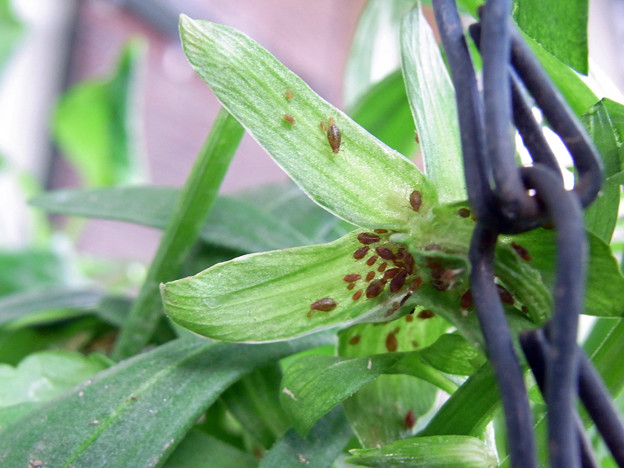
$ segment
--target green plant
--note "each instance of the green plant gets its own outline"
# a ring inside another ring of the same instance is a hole
[[[507,455],[498,414],[499,399],[469,295],[467,254],[474,223],[465,195],[454,94],[441,53],[419,8],[409,9],[414,2],[394,2],[389,7],[401,12],[402,73],[395,72],[360,95],[351,117],[325,102],[259,45],[232,28],[182,17],[180,25],[186,55],[226,108],[217,119],[184,188],[117,187],[45,193],[31,202],[49,212],[123,220],[166,230],[138,297],[132,302],[92,288],[70,289],[43,265],[56,272],[58,258],[18,259],[19,267],[42,274],[6,291],[0,302],[1,339],[5,343],[35,339],[54,322],[54,339],[81,336],[89,344],[119,328],[112,362],[101,356],[32,355],[17,367],[0,368],[13,383],[0,403],[0,458],[10,466],[296,466],[497,466]],[[610,244],[617,220],[622,176],[621,141],[623,106],[608,99],[599,100],[569,67],[586,72],[586,42],[566,43],[538,2],[517,1],[516,17],[546,68],[582,120],[604,159],[607,181],[603,196],[585,215],[590,249],[585,314],[599,317],[585,345],[611,392],[618,395],[624,383],[624,370],[620,367],[624,280]],[[542,229],[502,239],[496,253],[496,275],[513,333],[543,325],[551,309],[555,248],[552,231]],[[258,189],[234,198],[216,196],[219,185],[245,127],[319,207],[291,185]],[[405,156],[385,145],[355,122],[360,120],[381,139],[406,152],[413,144],[412,130],[399,132],[387,122],[410,106],[426,171],[426,178]],[[577,37],[587,2],[553,2],[575,21],[562,32]],[[41,397],[23,398],[23,390],[44,382],[55,390]],[[540,395],[533,389],[535,414],[544,415]],[[16,275],[7,259],[1,272],[8,279]],[[46,372],[58,368],[62,379],[51,378]],[[30,363],[38,358],[43,364],[34,372]],[[474,14],[475,1],[462,4]],[[449,394],[444,404],[437,403],[440,394]],[[211,339],[192,337],[187,329]],[[382,6],[372,0],[369,12]],[[147,344],[157,347],[138,355]]]

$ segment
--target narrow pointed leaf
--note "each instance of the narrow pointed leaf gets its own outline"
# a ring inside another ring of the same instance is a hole
[[[258,463],[253,456],[199,430],[191,430],[165,463],[164,468],[252,468],[257,467]]]
[[[281,64],[263,48],[246,36],[234,29],[205,21],[197,21],[182,15],[180,22],[182,42],[187,56],[197,72],[212,89],[224,105],[306,193],[319,204],[349,222],[366,227],[382,227],[405,231],[411,215],[418,215],[410,208],[409,197],[414,190],[420,191],[423,199],[423,212],[435,202],[435,191],[417,168],[406,158],[382,144],[343,113],[319,97],[299,78]],[[329,129],[331,117],[342,133],[341,144],[333,152],[326,132],[320,128],[321,121]],[[286,113],[295,123],[284,120]]]
[[[341,409],[336,408],[319,421],[305,438],[300,437],[294,430],[288,431],[264,456],[259,466],[261,468],[281,468],[285,467],[320,468],[329,468],[352,436],[351,429]]]
[[[71,391],[22,417],[0,432],[3,462],[7,466],[28,466],[29,462],[40,460],[51,466],[87,466],[91,468],[114,466],[130,466],[137,467],[158,466],[166,459],[197,419],[228,386],[258,366],[262,366],[307,348],[327,344],[329,336],[316,336],[302,340],[264,345],[235,345],[224,343],[211,343],[198,339],[178,340],[118,364],[88,380]],[[42,431],[41,427],[49,427],[55,430]]]
[[[122,221],[158,228],[164,230],[173,213],[180,194],[180,190],[167,187],[146,186],[138,187],[118,187],[103,189],[89,189],[61,190],[42,194],[31,200],[30,204],[52,213]],[[212,244],[246,252],[254,252],[278,249],[311,243],[311,239],[290,226],[279,218],[265,213],[249,203],[230,197],[219,196],[216,201],[200,234],[202,240]]]
[[[215,266],[195,276],[163,284],[161,288],[165,311],[173,321],[199,334],[224,341],[268,341],[287,338],[334,326],[360,321],[388,320],[403,313],[397,304],[401,298],[390,294],[387,285],[381,281],[384,273],[378,271],[377,265],[370,266],[366,263],[375,255],[375,245],[384,245],[396,250],[399,245],[388,240],[388,234],[376,234],[356,231],[328,244],[302,247],[258,254],[247,255]],[[365,256],[356,260],[354,253],[364,247],[358,239],[358,234],[380,237]],[[374,280],[379,287],[374,296],[370,293]],[[351,281],[346,281],[347,275],[360,275]],[[365,281],[370,271],[376,279]],[[354,300],[354,294],[360,297]]]
[[[356,449],[351,451],[351,455],[346,462],[362,466],[377,467],[385,467],[402,466],[416,468],[485,468],[497,466],[497,459],[483,441],[474,437],[462,436],[436,436],[432,437],[418,437],[396,441],[383,447],[371,449]]]
[[[465,200],[467,196],[465,186],[455,95],[454,89],[433,33],[419,6],[406,15],[401,26],[401,46],[402,66],[406,89],[419,140],[427,176],[436,188],[441,201],[446,202]]]

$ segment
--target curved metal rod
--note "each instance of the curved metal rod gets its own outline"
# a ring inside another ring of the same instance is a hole
[[[585,280],[586,241],[581,208],[578,198],[573,194],[565,190],[560,180],[547,168],[537,165],[533,167],[520,169],[526,187],[535,189],[539,200],[545,207],[556,229],[557,258],[556,265],[556,277],[553,295],[554,301],[554,309],[549,325],[551,346],[547,365],[546,382],[546,400],[549,412],[548,423],[550,456],[552,468],[573,468],[578,466],[577,449],[577,440],[574,429],[574,418],[577,376],[577,349],[576,340],[578,325],[578,319],[583,303]]]
[[[519,339],[522,348],[536,381],[542,395],[546,396],[545,378],[546,380],[546,357],[549,353],[548,345],[542,329],[521,332]],[[576,412],[574,416],[577,436],[578,439],[581,463],[582,468],[598,468],[600,466],[594,458],[591,445],[586,436],[582,422]]]
[[[472,295],[490,359],[500,392],[504,410],[511,463],[513,467],[526,468],[537,467],[537,462],[533,428],[533,420],[524,382],[523,373],[514,350],[511,336],[494,279],[494,271],[493,262],[498,234],[477,220],[468,255],[472,266],[470,277]]]
[[[574,189],[578,196],[583,207],[587,206],[596,198],[602,183],[602,165],[600,157],[591,140],[563,98],[530,50],[515,27],[511,27],[511,57],[512,65],[553,129],[560,137],[567,148],[572,158],[578,174],[578,180]]]

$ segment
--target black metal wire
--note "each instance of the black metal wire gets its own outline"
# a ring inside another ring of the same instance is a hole
[[[599,192],[602,179],[600,159],[589,138],[576,118],[524,42],[510,20],[511,0],[488,0],[479,11],[481,22],[470,27],[470,32],[481,53],[483,64],[483,96],[478,90],[475,72],[465,41],[459,16],[453,0],[433,0],[433,8],[455,88],[468,197],[478,219],[468,255],[471,265],[471,290],[491,363],[496,376],[505,414],[511,463],[515,467],[529,468],[537,466],[531,414],[522,373],[496,287],[493,264],[498,234],[524,232],[551,221],[556,228],[557,256],[553,314],[548,324],[549,345],[543,349],[539,366],[528,349],[527,356],[544,392],[548,411],[549,455],[553,468],[597,467],[575,407],[579,387],[583,401],[588,398],[591,418],[603,418],[604,438],[611,450],[624,452],[624,430],[597,375],[584,356],[579,363],[576,339],[578,318],[583,302],[585,274],[585,240],[581,208],[591,203]],[[578,175],[573,191],[565,190],[560,169],[527,100],[528,91],[554,132],[561,138],[571,155]],[[533,160],[533,167],[516,167],[512,120]],[[583,373],[579,380],[579,365]]]

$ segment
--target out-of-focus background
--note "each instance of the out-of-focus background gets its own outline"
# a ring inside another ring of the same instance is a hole
[[[53,122],[59,100],[74,84],[91,79],[107,80],[114,75],[122,49],[131,38],[139,38],[132,49],[139,58],[132,107],[137,113],[134,133],[141,136],[136,151],[143,155],[141,177],[133,181],[172,186],[182,186],[220,105],[208,88],[192,71],[181,49],[177,31],[177,18],[180,13],[233,26],[251,36],[301,77],[324,98],[339,107],[344,107],[343,73],[359,16],[366,4],[365,0],[317,0],[313,2],[282,0],[259,1],[255,0],[65,0],[0,0],[0,41],[14,37],[14,46],[7,56],[0,43],[0,61],[6,55],[0,74],[0,157],[3,162],[0,174],[0,246],[18,248],[33,241],[33,218],[25,200],[37,184],[46,190],[82,186],[85,182],[63,155],[51,135],[60,131]],[[624,89],[624,71],[619,56],[624,44],[624,0],[590,1],[590,57],[592,69],[600,79],[601,94],[620,100],[618,90]],[[83,253],[115,259],[151,260],[161,234],[153,229],[111,221],[95,220],[82,225],[77,248]],[[287,178],[250,136],[245,136],[222,186],[223,194]],[[397,57],[390,44],[385,50],[382,43],[376,56],[380,64],[379,79],[395,66]],[[11,10],[21,26],[8,19]],[[85,122],[84,132],[88,135],[89,125]]]

